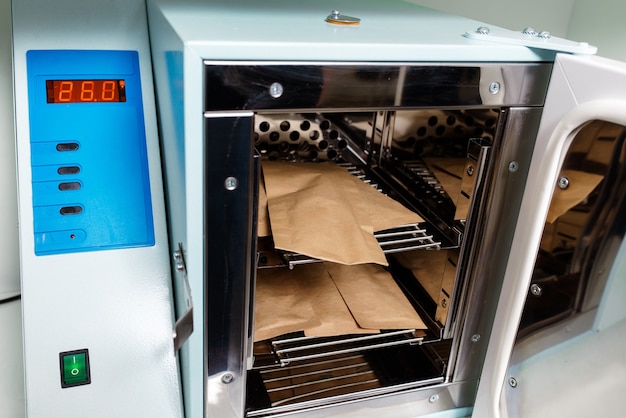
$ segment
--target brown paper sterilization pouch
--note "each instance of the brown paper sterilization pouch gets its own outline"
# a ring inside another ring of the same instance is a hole
[[[349,265],[372,263],[387,265],[386,258],[373,234],[378,231],[402,225],[421,222],[423,219],[394,200],[375,190],[352,175],[344,168],[328,163],[302,163],[271,161],[263,161],[263,175],[272,235],[276,249],[294,252],[318,259]],[[258,214],[265,213],[264,209],[260,206]]]
[[[294,269],[263,269],[258,271],[256,284],[254,340],[259,341],[275,337],[286,333],[303,331],[306,336],[331,336],[351,334],[368,334],[390,329],[426,329],[425,324],[415,311],[389,273],[383,267],[373,264],[349,266],[326,262],[298,266]]]

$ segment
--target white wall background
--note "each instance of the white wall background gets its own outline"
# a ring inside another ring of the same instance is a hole
[[[17,210],[15,165],[14,160],[15,150],[13,132],[13,94],[12,85],[10,0],[0,0],[0,267],[0,300],[20,292],[18,260],[17,233]],[[19,301],[0,305],[0,418],[18,418],[24,416],[24,403],[21,328],[21,307]]]
[[[557,36],[579,41],[586,41],[599,47],[599,55],[626,61],[626,31],[623,26],[626,15],[626,3],[622,0],[548,0],[407,0],[513,30],[520,30],[529,25],[538,30],[546,30]],[[0,266],[0,298],[19,292],[19,270],[18,265],[15,172],[14,162],[12,85],[10,0],[0,0]],[[23,415],[23,389],[21,343],[21,321],[19,302],[0,306],[0,418],[18,418]]]
[[[588,42],[599,47],[598,55],[604,56],[626,62],[626,2],[622,0],[597,0],[593,1],[583,0],[576,0],[573,8],[567,35],[575,40]]]
[[[11,75],[12,71],[11,62],[11,32],[10,5],[8,0],[0,0],[0,152],[0,266],[0,299],[3,293],[16,293],[20,289],[19,280],[17,237],[17,212],[14,157],[15,153],[15,148],[13,136],[13,110],[12,99],[13,95]]]

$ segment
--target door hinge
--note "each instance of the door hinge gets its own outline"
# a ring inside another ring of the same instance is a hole
[[[586,42],[577,42],[553,36],[548,31],[536,31],[532,28],[528,27],[521,31],[514,31],[496,27],[481,26],[475,30],[470,31],[463,34],[467,38],[477,40],[524,46],[534,48],[576,54],[584,54],[591,55],[597,53],[597,47],[590,45]]]

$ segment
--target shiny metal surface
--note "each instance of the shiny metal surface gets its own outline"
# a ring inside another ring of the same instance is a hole
[[[251,143],[253,120],[251,116],[233,117],[219,115],[215,118],[205,117],[205,140],[207,144],[205,156],[204,225],[205,248],[204,279],[205,284],[204,307],[204,328],[206,356],[206,397],[205,414],[210,417],[240,417],[244,415],[247,347],[251,288],[250,281],[254,274],[253,262],[256,247],[253,230],[254,221],[255,167]],[[224,187],[224,181],[230,177],[240,178],[238,187],[231,190]]]
[[[410,107],[475,106],[487,105],[518,106],[542,106],[551,70],[551,64],[459,64],[454,65],[438,64],[402,64],[342,63],[338,64],[322,63],[277,63],[205,61],[205,83],[207,91],[212,92],[205,96],[204,111],[326,109],[372,109]],[[272,86],[278,83],[282,86],[282,94],[274,97]],[[497,91],[493,89],[494,82],[501,86]]]
[[[184,308],[183,314],[179,316],[175,324],[174,333],[174,350],[177,352],[186,342],[193,332],[194,327],[193,316],[193,303],[190,286],[188,280],[185,259],[185,251],[182,243],[178,243],[178,249],[173,253],[174,263],[174,269],[182,275],[182,279],[184,286],[184,296],[180,299],[184,299],[184,307],[181,307],[181,312]]]
[[[541,114],[541,108],[510,108],[501,121],[499,138],[494,145],[494,152],[491,160],[493,185],[488,192],[483,210],[488,214],[488,220],[477,226],[478,239],[473,250],[471,270],[463,272],[471,277],[466,288],[467,300],[455,318],[458,346],[454,345],[451,357],[455,363],[451,366],[452,380],[464,380],[480,377],[499,296],[502,278],[509,256],[509,247],[512,240],[530,161]],[[508,168],[511,161],[518,162],[518,169],[512,173]],[[472,335],[481,335],[477,342],[472,341]]]
[[[465,221],[465,227],[459,256],[456,265],[456,279],[452,288],[451,299],[452,310],[438,312],[440,318],[446,317],[444,334],[444,338],[452,338],[458,335],[467,312],[463,312],[464,306],[469,295],[469,284],[472,280],[471,271],[478,255],[474,253],[474,249],[480,240],[480,234],[479,229],[484,222],[485,213],[482,209],[485,205],[485,199],[493,181],[489,171],[490,159],[493,145],[491,141],[480,139],[470,139],[468,146],[467,155],[458,201],[465,200],[470,201],[465,205],[457,204],[456,217],[461,216]],[[461,211],[458,207],[466,207],[466,211]]]
[[[418,389],[412,389],[408,388],[396,394],[373,394],[366,398],[355,396],[350,400],[339,403],[329,403],[315,405],[303,410],[277,410],[264,413],[256,413],[248,416],[296,417],[301,418],[317,418],[323,416],[342,418],[355,418],[375,415],[380,417],[399,418],[412,418],[442,411],[448,411],[460,408],[471,407],[478,381],[468,381],[466,382],[449,383]]]
[[[470,391],[460,389],[464,401],[448,405],[441,401],[430,402],[431,396],[445,390],[444,382],[460,382],[458,387],[469,387],[479,379],[509,245],[526,172],[543,99],[542,94],[525,94],[529,82],[537,82],[536,89],[544,89],[551,65],[464,66],[303,65],[219,63],[205,61],[207,94],[205,98],[205,291],[206,391],[205,416],[243,417],[246,394],[246,359],[250,358],[249,328],[254,272],[252,261],[255,240],[253,232],[254,192],[252,153],[255,146],[264,158],[352,160],[359,164],[372,164],[383,173],[388,169],[392,178],[416,179],[421,176],[403,166],[412,160],[396,157],[424,146],[437,148],[437,138],[445,133],[455,139],[453,127],[458,126],[457,136],[467,142],[471,116],[479,117],[481,126],[489,126],[469,150],[473,163],[466,171],[465,193],[472,198],[469,216],[452,228],[457,230],[453,245],[464,239],[455,279],[453,270],[446,273],[446,292],[438,291],[440,297],[452,293],[452,299],[442,298],[443,310],[435,315],[446,324],[446,337],[452,339],[452,349],[446,348],[443,373],[433,381],[426,375],[402,384],[384,384],[378,392],[358,391],[335,398],[322,396],[311,403],[305,402],[282,411],[261,406],[252,415],[305,415],[320,408],[343,408],[358,399],[359,405],[402,397],[398,391],[419,387],[419,396],[428,394],[425,400],[430,411],[469,406]],[[427,339],[438,341],[443,326],[432,317],[424,319],[435,333]],[[506,101],[529,103],[537,107],[497,107]],[[323,125],[327,117],[342,127],[335,132]],[[456,223],[453,203],[444,223]],[[433,215],[443,208],[437,205],[426,211]],[[450,111],[431,110],[454,105]],[[518,165],[515,171],[509,170],[512,160]],[[422,387],[438,383],[437,390]],[[397,344],[401,347],[411,343],[410,339]],[[469,117],[466,126],[457,121]],[[329,143],[320,148],[319,140]],[[451,281],[457,281],[453,293]],[[358,348],[347,353],[364,351]],[[315,353],[313,359],[324,357]]]

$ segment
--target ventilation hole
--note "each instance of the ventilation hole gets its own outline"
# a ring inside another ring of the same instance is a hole
[[[320,129],[324,130],[328,130],[330,127],[330,122],[327,120],[323,120],[320,124]]]
[[[456,123],[456,117],[452,115],[451,115],[447,118],[446,122],[450,127]]]
[[[310,148],[310,144],[307,142],[300,142],[298,145],[298,150],[301,151],[308,151]]]
[[[257,150],[262,154],[267,153],[268,151],[268,144],[264,143],[260,143],[257,147]]]
[[[428,120],[428,125],[432,127],[433,126],[437,125],[438,121],[438,118],[435,116],[431,116]]]
[[[71,143],[61,143],[56,145],[56,150],[60,152],[73,151],[75,151],[79,149],[79,144],[74,142],[69,142]]]
[[[289,135],[290,139],[293,141],[297,141],[300,137],[300,133],[297,131],[292,131]]]
[[[490,118],[485,121],[485,126],[488,127],[492,127],[494,126],[496,122],[495,119],[491,118]]]
[[[270,124],[266,121],[262,121],[259,126],[259,130],[262,132],[266,132],[269,131],[270,127]]]
[[[79,190],[81,188],[81,184],[78,182],[66,182],[58,184],[58,188],[61,192],[62,191]]]
[[[260,138],[259,134],[256,131],[254,134],[254,142],[257,143],[259,142]]]
[[[339,135],[338,131],[334,130],[331,130],[329,133],[329,138],[333,140],[337,139],[339,136]]]
[[[338,141],[337,146],[339,149],[343,149],[347,148],[347,141],[342,139]]]
[[[284,153],[288,152],[289,150],[289,144],[285,142],[282,142],[278,144],[278,148],[279,152]]]
[[[83,209],[81,206],[65,206],[67,207],[62,207],[60,210],[60,214],[63,215],[76,215],[82,213]]]
[[[309,137],[311,140],[315,140],[319,139],[320,135],[320,132],[316,130],[313,130],[309,135]]]
[[[336,158],[337,156],[337,151],[332,149],[327,152],[327,155],[330,160],[331,158],[331,160]]]
[[[427,133],[427,128],[425,127],[422,127],[418,128],[417,132],[416,132],[419,137],[422,137],[426,135]]]
[[[469,116],[467,116],[465,122],[468,126],[473,126],[475,123],[475,121],[473,117]]]
[[[280,134],[281,133],[274,131],[269,134],[269,139],[274,142],[278,141],[280,138]]]
[[[278,160],[280,156],[280,153],[277,151],[274,150],[268,153],[268,155],[269,160],[275,161],[273,160]]]
[[[436,131],[436,135],[440,136],[444,135],[446,128],[443,126],[441,125],[437,127],[435,133]]]
[[[284,132],[288,131],[290,129],[291,125],[289,122],[290,121],[282,121],[280,124],[280,129]]]
[[[318,147],[320,150],[324,150],[328,148],[329,145],[327,141],[325,140],[323,140],[319,142]]]
[[[300,125],[300,129],[304,131],[306,131],[311,128],[310,127],[311,125],[309,121],[302,121]]]
[[[59,167],[56,172],[61,175],[67,175],[78,174],[80,171],[80,167],[76,166],[67,166],[63,167]]]
[[[478,127],[474,129],[474,135],[477,136],[482,136],[484,132],[484,130],[482,128]]]

